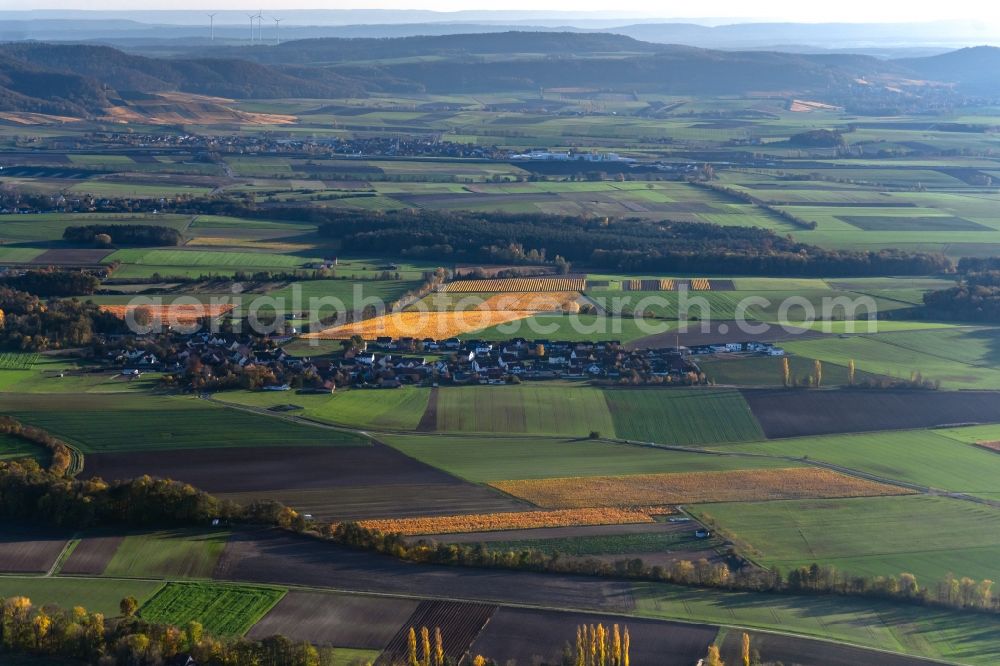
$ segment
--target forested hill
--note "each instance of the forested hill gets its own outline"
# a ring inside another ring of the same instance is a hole
[[[967,49],[935,57],[888,61],[860,55],[717,51],[688,47],[648,44],[618,34],[510,32],[487,34],[414,37],[391,39],[322,39],[294,41],[275,46],[216,49],[195,58],[156,58],[126,53],[107,46],[25,42],[0,45],[0,111],[27,111],[67,115],[97,115],[122,93],[175,91],[232,98],[346,98],[381,91],[452,93],[527,90],[550,87],[582,87],[608,91],[716,95],[768,92],[786,95],[808,95],[832,101],[869,96],[880,91],[912,100],[943,94],[953,89],[978,95],[1000,95],[996,72],[1000,70],[1000,48]]]
[[[204,58],[193,60],[167,60],[127,54],[106,46],[32,43],[0,45],[0,110],[38,112],[79,116],[97,114],[109,105],[108,99],[118,92],[146,92],[177,91],[234,98],[345,97],[362,94],[365,87],[334,72],[273,67],[239,59]]]
[[[269,49],[253,47],[234,47],[206,51],[206,55],[238,57],[269,63],[302,64],[376,60],[426,56],[453,57],[498,54],[514,55],[531,54],[536,57],[558,55],[581,57],[602,54],[631,54],[654,53],[675,48],[636,40],[626,36],[606,33],[530,32],[509,31],[497,33],[434,35],[392,38],[323,38],[288,41]]]
[[[905,59],[896,61],[900,65],[919,74],[926,79],[952,82],[965,91],[976,94],[995,96],[1000,92],[1000,48],[981,46],[982,47],[967,48],[931,57]]]
[[[105,92],[97,81],[67,72],[48,70],[0,55],[0,110],[75,116],[87,115],[91,110],[100,108],[109,104]]]

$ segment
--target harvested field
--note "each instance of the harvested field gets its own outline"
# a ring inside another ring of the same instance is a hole
[[[757,650],[767,663],[780,663],[792,665],[853,666],[927,666],[929,662],[923,659],[898,654],[877,652],[841,643],[819,643],[810,639],[791,636],[751,632],[751,648]],[[727,635],[720,649],[722,660],[728,664],[741,664],[742,632],[731,630]]]
[[[417,608],[420,602],[414,600],[317,592],[291,591],[259,622],[246,634],[251,638],[262,638],[279,634],[296,641],[307,641],[314,644],[350,648],[383,650]]]
[[[580,293],[571,291],[559,292],[548,291],[546,292],[524,293],[505,293],[493,295],[481,303],[476,309],[489,311],[512,312],[526,311],[531,312],[567,311],[572,310]]]
[[[264,497],[287,501],[302,510],[327,519],[348,519],[453,513],[465,510],[490,512],[523,509],[524,505],[487,488],[462,481],[430,466],[407,457],[388,447],[379,445],[368,447],[265,447],[249,449],[191,449],[180,455],[175,451],[161,451],[87,455],[85,475],[113,479],[131,478],[149,473],[186,482],[212,493],[230,493],[229,498],[246,500]]]
[[[119,318],[124,319],[130,315],[134,318],[137,310],[148,312],[152,324],[188,325],[197,323],[201,319],[206,317],[215,318],[227,313],[235,307],[231,304],[221,304],[185,303],[183,304],[153,305],[101,305],[99,309],[114,315]]]
[[[336,588],[345,591],[384,593],[408,596],[433,596],[493,603],[523,603],[621,612],[633,609],[632,588],[627,582],[576,576],[504,571],[417,564],[367,552],[349,550],[334,544],[273,530],[236,533],[230,540],[215,572],[216,579]]]
[[[645,506],[721,502],[756,501],[782,499],[860,497],[905,494],[910,492],[899,487],[877,483],[818,468],[770,469],[599,477],[583,477],[506,481],[490,483],[498,489],[546,508],[570,508],[604,506]]]
[[[360,522],[363,527],[385,533],[398,533],[406,535],[460,533],[553,527],[639,523],[654,522],[647,514],[634,510],[600,508],[602,509],[572,509],[568,510],[513,512],[413,518],[389,520],[372,520]]]
[[[412,627],[419,635],[422,628],[427,627],[433,640],[435,628],[441,630],[443,652],[448,658],[456,663],[465,655],[498,608],[493,605],[438,601],[423,601],[391,640],[375,663],[375,666],[394,666],[407,662],[409,632]]]
[[[68,540],[65,534],[54,531],[4,524],[0,530],[0,573],[43,573],[48,571],[56,561],[66,545]]]
[[[586,289],[586,278],[509,278],[507,279],[457,280],[446,284],[440,290],[447,292],[476,292],[480,293],[497,292],[536,292],[551,291],[555,292],[582,291]]]
[[[63,575],[85,575],[98,576],[102,574],[124,540],[124,536],[119,535],[85,536],[77,545],[69,557],[62,566],[59,573]]]
[[[336,326],[303,336],[307,339],[346,339],[358,334],[367,341],[382,336],[444,339],[459,335],[466,332],[479,330],[532,316],[532,311],[496,311],[476,309],[465,311],[435,312],[399,312],[372,318],[358,322]]]
[[[100,264],[104,258],[111,254],[113,250],[97,249],[51,249],[43,252],[34,258],[30,263],[48,266],[65,265],[81,265]]]
[[[396,483],[442,483],[462,485],[457,479],[402,455],[387,446],[365,447],[260,447],[249,449],[191,449],[180,455],[175,451],[160,451],[88,455],[85,475],[113,479],[122,479],[150,473],[160,477],[180,480],[210,492],[232,492],[362,486],[374,487]]]
[[[628,628],[631,640],[630,663],[636,666],[690,666],[699,662],[717,633],[717,628],[712,626],[662,622],[626,617],[605,616],[530,609],[500,608],[473,644],[472,653],[488,655],[501,664],[514,660],[517,664],[560,663],[564,642],[574,642],[577,625],[603,623],[607,628],[617,624]],[[734,660],[725,663],[738,663]]]
[[[991,423],[1000,421],[1000,392],[978,391],[910,391],[864,390],[809,391],[766,390],[744,390],[743,394],[768,438],[792,437],[825,434],[933,427],[958,424]]]

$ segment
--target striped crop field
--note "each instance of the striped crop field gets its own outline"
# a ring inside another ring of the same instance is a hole
[[[586,278],[505,278],[503,279],[459,280],[445,284],[441,291],[465,293],[517,292],[582,291],[586,289]]]
[[[515,480],[490,483],[497,489],[545,508],[573,508],[614,506],[632,507],[719,502],[758,501],[786,499],[861,497],[906,494],[912,492],[900,487],[870,481],[817,467],[762,469],[636,475]]]
[[[394,533],[409,535],[457,533],[560,527],[649,523],[654,521],[646,512],[622,508],[605,507],[599,508],[566,509],[546,511],[502,512],[497,513],[368,520],[358,523],[366,528],[384,533]]]

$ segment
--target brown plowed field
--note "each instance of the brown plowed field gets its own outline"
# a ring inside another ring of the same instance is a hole
[[[79,542],[60,570],[60,574],[91,575],[102,575],[109,562],[124,539],[124,536],[112,535],[85,537]]]
[[[419,605],[419,601],[403,599],[318,592],[290,591],[247,635],[251,638],[262,638],[279,634],[296,641],[307,641],[314,644],[349,648],[383,650]]]
[[[0,528],[0,573],[43,573],[48,571],[55,562],[65,546],[68,540],[65,534],[53,531],[3,524]]]
[[[369,592],[401,595],[471,599],[486,603],[519,603],[621,612],[635,608],[629,582],[583,577],[415,564],[368,552],[348,550],[331,543],[271,530],[234,532],[216,568],[215,577],[224,580],[337,588],[343,591]]]
[[[574,643],[577,625],[603,623],[607,628],[616,624],[628,628],[631,640],[630,661],[631,666],[692,666],[698,663],[717,633],[716,627],[607,616],[512,608],[500,608],[473,645],[472,653],[487,655],[501,664],[513,659],[518,664],[561,663],[562,646],[567,642]],[[739,663],[734,660],[725,663]]]
[[[440,629],[441,633],[443,651],[453,662],[457,662],[468,650],[498,608],[493,605],[439,601],[423,601],[406,621],[376,661],[374,666],[395,666],[407,664],[409,629],[414,628],[418,636],[418,647],[421,643],[420,632],[424,626],[428,629],[433,646],[435,629]]]
[[[774,389],[770,390],[743,390],[743,394],[768,438],[774,438],[898,429],[909,429],[958,424],[1000,422],[1000,392],[978,391],[928,391],[844,390],[819,391]]]
[[[489,488],[463,481],[382,445],[357,447],[266,447],[134,452],[87,455],[83,477],[99,476],[107,480],[130,478],[146,474],[187,482],[206,491],[239,500],[267,497],[285,501],[304,512],[331,519],[350,519],[437,514],[523,510],[526,505]]]
[[[355,486],[320,489],[294,489],[275,491],[255,491],[243,493],[216,493],[219,498],[244,503],[263,497],[275,499],[304,513],[309,513],[318,519],[336,521],[388,518],[400,518],[467,513],[490,513],[526,510],[532,508],[529,504],[520,502],[488,487],[471,484],[436,483],[432,484],[388,484],[374,489],[370,486]]]

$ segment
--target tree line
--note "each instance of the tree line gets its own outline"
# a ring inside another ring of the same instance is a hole
[[[70,445],[41,428],[23,424],[19,421],[9,416],[0,416],[0,434],[11,436],[44,448],[49,452],[48,472],[56,476],[65,476],[72,471],[78,455]]]
[[[974,322],[1000,322],[1000,266],[996,266],[996,260],[977,260],[967,263],[964,258],[960,263],[960,267],[965,266],[986,267],[986,270],[973,270],[965,273],[958,285],[947,289],[924,293],[923,298],[923,314],[929,318]]]
[[[667,565],[649,566],[638,557],[610,563],[595,559],[566,559],[559,554],[527,549],[514,552],[491,550],[483,544],[448,544],[421,540],[411,543],[398,534],[386,534],[367,529],[354,523],[341,523],[322,527],[321,535],[344,545],[391,555],[400,559],[422,563],[635,579],[700,587],[785,594],[830,594],[883,599],[956,608],[998,612],[1000,608],[992,592],[993,580],[977,581],[968,577],[956,578],[952,573],[929,587],[919,586],[913,574],[903,573],[898,576],[857,576],[817,563],[792,569],[785,575],[778,569],[767,569],[751,566],[733,551],[729,552],[729,561],[738,565],[734,568],[723,562],[676,560]]]
[[[294,642],[280,635],[260,639],[218,638],[205,633],[200,623],[192,621],[182,628],[167,624],[150,622],[137,615],[138,603],[131,596],[122,599],[119,616],[109,618],[80,606],[68,610],[55,605],[36,606],[28,597],[16,596],[5,599],[0,598],[0,662],[4,653],[18,653],[105,666],[162,666],[169,663],[185,663],[188,656],[198,664],[206,666],[245,666],[249,664],[280,664],[284,666],[327,666],[335,663],[333,650],[320,650],[306,642]]]
[[[705,223],[602,218],[525,213],[519,214],[411,210],[389,211],[351,211],[326,210],[308,212],[322,235],[339,239],[345,251],[361,253],[401,254],[408,256],[464,262],[542,263],[557,256],[566,262],[577,262],[593,267],[619,271],[676,272],[776,275],[838,275],[929,274],[952,269],[950,260],[941,255],[887,249],[876,251],[829,250],[802,243],[762,228],[726,226]]]
[[[157,246],[178,246],[182,244],[183,237],[179,231],[171,227],[156,225],[126,224],[94,224],[82,226],[69,226],[65,228],[63,235],[64,240],[75,243],[97,244],[102,247],[109,247],[113,245]]]
[[[111,314],[101,311],[99,306],[90,301],[82,302],[76,299],[57,299],[46,301],[31,293],[0,285],[0,347],[14,348],[29,351],[42,351],[92,345],[103,335],[127,332],[125,322]]]
[[[77,270],[63,270],[51,268],[28,270],[18,274],[7,275],[0,277],[0,285],[5,285],[13,289],[30,293],[40,297],[48,297],[70,295],[93,295],[100,284],[99,278],[89,272]]]

